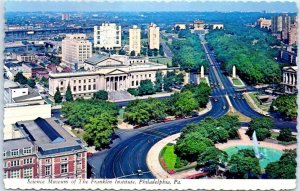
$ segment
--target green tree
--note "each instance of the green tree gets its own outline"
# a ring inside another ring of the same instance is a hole
[[[175,103],[176,115],[182,116],[184,117],[190,115],[193,110],[198,109],[199,105],[196,99],[194,98],[192,93],[188,91],[186,92],[181,93],[178,99]]]
[[[36,84],[35,80],[34,79],[31,79],[27,80],[28,87],[29,86],[32,88],[34,88]]]
[[[195,98],[198,102],[199,106],[202,108],[206,107],[207,104],[209,100],[209,96],[211,92],[211,88],[205,83],[201,82],[195,89],[194,93],[193,93]]]
[[[148,49],[147,52],[148,56],[151,57],[153,56],[153,51],[150,49]]]
[[[138,88],[139,95],[147,95],[154,94],[155,92],[155,90],[153,84],[151,80],[147,79],[148,80],[141,80],[140,85]]]
[[[297,116],[297,96],[295,95],[282,95],[277,98],[277,99],[273,101],[272,105],[273,109],[274,107],[283,115],[290,118],[296,118]]]
[[[182,159],[186,160],[190,162],[193,162],[197,160],[199,155],[205,151],[208,147],[212,147],[213,146],[213,142],[209,139],[208,138],[204,138],[201,134],[195,133],[191,133],[186,136],[182,137],[179,138],[175,146],[175,153]]]
[[[164,50],[162,45],[160,43],[159,51],[159,55],[163,57],[164,55]]]
[[[254,151],[245,151],[241,150],[237,153],[232,155],[231,158],[228,163],[229,170],[228,175],[227,173],[228,178],[244,178],[248,179],[253,178],[257,178],[260,176],[261,170],[259,164],[259,159],[256,158],[253,152]]]
[[[132,95],[137,96],[139,95],[138,89],[134,88],[128,88],[127,91],[129,93]]]
[[[108,92],[104,90],[100,90],[96,92],[93,97],[96,99],[107,100],[108,98]]]
[[[267,117],[263,117],[259,118],[257,117],[253,117],[255,118],[252,118],[249,124],[249,127],[246,133],[249,137],[252,137],[254,131],[256,131],[257,139],[260,141],[262,141],[267,138],[271,136],[271,130],[274,125],[274,123],[271,118]]]
[[[14,81],[24,85],[25,84],[27,84],[27,78],[21,73],[23,72],[18,72],[15,76]]]
[[[120,49],[122,50],[119,50],[119,55],[126,55],[126,51],[124,49]]]
[[[107,146],[108,146],[111,140],[110,137],[113,133],[113,129],[115,126],[117,122],[116,118],[115,118],[108,114],[104,112],[102,113],[96,117],[94,117],[90,118],[88,123],[84,125],[84,132],[83,139],[89,144],[87,145],[94,146],[98,150]]]
[[[54,99],[55,103],[61,103],[63,98],[60,91],[59,92],[59,88],[57,86],[56,91],[54,95]]]
[[[162,92],[163,84],[163,76],[161,71],[157,71],[155,77],[156,81],[155,79],[155,91],[158,92]]]
[[[291,129],[287,127],[283,128],[280,130],[280,133],[278,137],[277,136],[277,140],[285,142],[289,142],[294,140],[294,138],[293,138]]]
[[[228,156],[226,152],[218,149],[215,147],[208,147],[203,151],[205,152],[200,153],[198,158],[197,161],[197,165],[201,167],[206,166],[210,167],[209,168],[209,174],[211,175],[215,175],[220,165],[224,166],[227,161]]]
[[[73,97],[71,89],[70,84],[68,84],[65,96],[66,101],[73,101],[74,100]]]
[[[269,163],[266,168],[265,171],[269,179],[296,179],[296,171],[297,163],[296,159],[297,155],[296,150],[288,150],[290,151],[286,151],[281,157],[279,161]]]
[[[125,120],[134,125],[144,125],[148,123],[151,119],[151,115],[149,112],[150,105],[143,101],[138,99],[136,100],[130,101],[127,107],[126,106],[124,117],[125,115]]]

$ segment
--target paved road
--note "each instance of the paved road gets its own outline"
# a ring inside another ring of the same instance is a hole
[[[224,96],[220,96],[221,92],[220,88],[215,88],[212,92],[212,96],[219,96],[217,102],[211,97],[212,109],[208,113],[194,118],[175,121],[164,123],[157,124],[141,130],[133,136],[125,138],[125,140],[119,141],[121,142],[109,150],[109,152],[103,150],[103,154],[107,156],[103,159],[101,167],[97,173],[96,169],[94,172],[96,178],[154,178],[147,166],[146,161],[146,157],[149,150],[155,143],[164,138],[170,135],[180,132],[181,130],[186,124],[194,122],[198,122],[205,118],[205,117],[210,116],[217,118],[227,113],[229,106]],[[91,158],[90,157],[89,162],[94,166],[99,160],[99,155],[96,156]],[[145,173],[141,176],[137,176],[137,170],[141,170]],[[213,79],[216,79],[211,69],[210,74]],[[224,105],[227,109],[222,109]]]
[[[167,57],[171,58],[173,56],[172,52],[169,47],[168,47],[166,43],[162,42],[161,41],[162,48],[163,46],[164,53],[165,53]]]
[[[241,113],[249,117],[261,117],[262,115],[253,110],[244,99],[238,99],[241,97],[240,93],[235,92],[234,88],[226,77],[222,73],[220,70],[219,65],[216,61],[213,54],[208,50],[207,54],[211,57],[212,62],[209,71],[209,79],[211,84],[222,84],[224,88],[217,86],[213,88],[211,101],[212,103],[212,109],[207,113],[197,117],[196,118],[186,119],[164,123],[156,124],[145,128],[132,131],[124,132],[118,136],[119,138],[114,141],[114,143],[109,150],[105,150],[98,153],[89,159],[89,163],[95,167],[93,173],[94,171],[95,178],[154,178],[148,168],[146,161],[146,157],[148,152],[153,145],[160,140],[170,135],[180,132],[185,125],[189,123],[198,122],[208,116],[211,116],[217,118],[227,113],[229,106],[224,96],[228,95],[233,107]],[[140,176],[137,174],[137,170],[141,170],[145,173]],[[216,102],[214,98],[218,98]],[[223,109],[224,105],[226,109]]]

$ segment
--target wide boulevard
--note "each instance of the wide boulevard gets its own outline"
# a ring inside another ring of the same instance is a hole
[[[208,79],[213,88],[210,99],[212,106],[211,110],[200,116],[192,118],[160,123],[139,129],[131,130],[117,130],[117,134],[118,138],[113,143],[110,148],[95,154],[89,159],[89,164],[91,164],[94,178],[155,178],[149,170],[146,161],[147,153],[153,145],[162,139],[175,133],[179,133],[186,124],[198,122],[209,116],[216,118],[226,114],[231,107],[226,98],[227,95],[235,110],[250,118],[257,117],[262,117],[262,114],[258,113],[249,106],[245,99],[243,99],[241,93],[234,88],[229,80],[222,72],[218,63],[215,58],[214,54],[209,50],[205,44],[203,45],[210,63]],[[142,175],[137,171],[139,170],[143,171]]]

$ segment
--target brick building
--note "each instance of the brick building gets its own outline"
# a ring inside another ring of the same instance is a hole
[[[16,139],[4,140],[4,157],[5,167],[4,169],[6,178],[86,178],[87,164],[87,152],[85,147],[86,145],[81,139],[74,137],[58,124],[54,119],[50,118],[45,119],[39,118],[33,120],[17,122],[15,125],[15,129],[24,135]]]

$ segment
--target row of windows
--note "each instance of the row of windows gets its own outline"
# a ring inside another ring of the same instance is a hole
[[[79,83],[83,83],[81,82],[86,83],[88,80],[89,83],[93,81],[92,80],[94,81],[92,82],[96,82],[96,79],[88,79],[89,80],[83,79],[85,80],[78,80],[78,84]],[[60,84],[63,85],[64,83],[64,81],[61,81]],[[77,80],[73,80],[74,85],[77,81]]]
[[[24,169],[23,170],[23,178],[33,178],[33,168],[26,168]],[[10,172],[10,178],[21,178],[20,175],[21,175],[20,170],[13,170],[11,171]],[[6,172],[5,175],[7,177],[8,172]]]
[[[89,85],[87,86],[88,85],[78,86],[78,91],[94,90],[96,89],[96,84],[93,84],[93,86],[91,85]],[[77,86],[73,86],[73,91],[76,92],[77,90]]]
[[[132,78],[138,78],[138,75],[136,75],[134,76],[133,74]],[[148,77],[151,78],[151,74],[148,74]],[[145,79],[146,77],[147,79],[147,74],[144,75]],[[141,78],[144,76],[142,75],[140,75],[140,79]]]
[[[11,156],[19,156],[20,152],[20,150],[23,150],[21,149],[16,149],[9,151]],[[23,155],[33,154],[32,153],[32,148],[30,147],[26,148],[24,148],[23,151]],[[4,157],[5,157],[7,153],[5,151],[4,153]]]
[[[23,159],[23,165],[30,164],[34,163],[33,162],[33,158],[25,158],[27,159]],[[10,161],[11,167],[20,166],[20,160],[12,160],[14,161]],[[5,162],[4,165],[5,169],[7,166],[7,162]]]

